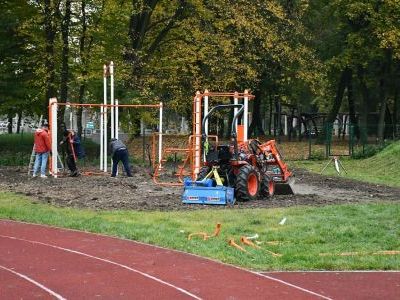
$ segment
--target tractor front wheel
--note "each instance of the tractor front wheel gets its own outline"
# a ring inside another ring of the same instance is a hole
[[[270,176],[266,175],[262,175],[260,192],[262,196],[268,197],[272,197],[274,195],[275,191],[275,183],[273,179]]]
[[[241,201],[256,200],[260,189],[260,185],[258,173],[254,167],[250,165],[246,165],[241,167],[238,174],[236,178],[235,191],[237,200]]]

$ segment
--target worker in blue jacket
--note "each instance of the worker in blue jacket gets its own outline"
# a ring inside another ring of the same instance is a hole
[[[121,141],[117,139],[113,138],[112,137],[110,144],[110,150],[113,161],[112,173],[111,177],[115,177],[116,175],[119,161],[122,161],[125,170],[128,177],[132,177],[132,174],[130,170],[129,159],[129,155],[128,150],[125,144]]]

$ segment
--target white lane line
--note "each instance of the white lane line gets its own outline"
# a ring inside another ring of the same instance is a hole
[[[166,285],[179,291],[195,299],[201,300],[203,299],[199,297],[182,288],[176,286],[146,273],[140,271],[119,263],[106,259],[101,258],[99,257],[93,256],[89,254],[78,251],[49,244],[25,239],[18,238],[10,236],[0,235],[0,237],[5,238],[27,242],[34,244],[37,244],[49,247],[80,255],[84,256],[104,262],[114,265],[118,266],[125,269],[139,274],[145,277],[153,280],[162,284]]]
[[[253,272],[253,273],[271,280],[279,282],[283,284],[300,290],[305,292],[322,298],[323,299],[329,300],[333,300],[333,299],[323,295],[317,293],[307,289],[301,287],[290,283],[273,277],[263,274],[255,272]]]
[[[0,268],[10,272],[22,278],[39,287],[56,298],[60,300],[66,300],[66,298],[65,298],[48,288],[38,282],[27,276],[23,274],[17,272],[4,266],[0,265]]]

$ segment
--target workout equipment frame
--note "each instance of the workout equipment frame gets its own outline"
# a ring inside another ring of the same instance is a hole
[[[57,178],[58,176],[57,160],[58,150],[58,136],[57,138],[58,128],[57,120],[58,108],[60,106],[64,106],[69,105],[72,107],[100,107],[101,111],[104,115],[102,115],[105,124],[107,124],[107,108],[112,108],[118,109],[119,107],[136,108],[159,108],[159,132],[158,159],[160,163],[162,152],[163,109],[163,103],[155,104],[95,104],[65,103],[58,103],[56,98],[51,98],[49,101],[49,128],[51,140],[51,148],[52,154],[50,160],[50,168],[51,168],[53,177]],[[103,166],[106,166],[102,169],[106,174],[107,170],[107,144],[104,144],[102,150],[104,151],[103,156]],[[105,125],[104,136],[106,141],[107,133],[106,135],[107,129]]]

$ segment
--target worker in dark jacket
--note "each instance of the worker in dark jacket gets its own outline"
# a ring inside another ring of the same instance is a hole
[[[132,177],[129,164],[129,156],[127,148],[125,144],[121,141],[117,139],[113,138],[110,143],[110,150],[113,161],[112,173],[111,177],[115,177],[116,175],[119,161],[122,161],[125,170],[128,177]]]
[[[74,143],[74,139],[75,133],[71,130],[67,130],[65,125],[63,122],[61,125],[61,129],[63,132],[63,138],[61,142],[60,141],[60,145],[65,145],[65,151],[67,156],[66,160],[68,168],[70,171],[70,177],[76,177],[80,175],[77,168],[76,164],[77,158],[77,154],[75,151]]]

